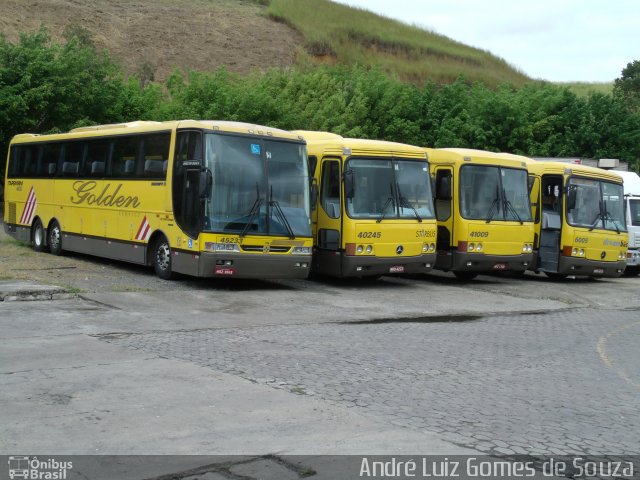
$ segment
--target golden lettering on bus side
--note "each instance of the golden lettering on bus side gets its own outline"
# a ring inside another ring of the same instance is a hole
[[[122,184],[118,184],[110,193],[111,183],[107,183],[100,193],[95,192],[97,185],[97,181],[75,181],[73,186],[76,196],[70,198],[71,202],[77,205],[82,204],[112,207],[125,208],[130,207],[137,208],[141,205],[137,196],[126,196],[119,194]]]

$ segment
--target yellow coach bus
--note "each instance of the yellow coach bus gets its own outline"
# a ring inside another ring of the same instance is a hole
[[[66,250],[153,266],[159,277],[167,279],[175,272],[198,276],[225,276],[263,278],[308,277],[312,248],[308,172],[305,142],[300,136],[276,129],[233,122],[187,120],[167,122],[140,122],[79,128],[63,134],[47,135],[20,134],[11,141],[7,166],[5,192],[5,230],[17,239],[30,242],[37,251],[47,250],[56,255]]]
[[[628,242],[625,218],[623,182],[621,177],[613,172],[586,166],[558,162],[530,161],[528,165],[533,213],[536,227],[535,260],[530,269],[540,271],[552,278],[563,278],[569,275],[600,277],[616,277],[623,274],[626,264],[626,253]]]
[[[317,273],[341,277],[375,277],[388,274],[428,272],[433,266],[435,258],[436,229],[428,163],[424,150],[417,147],[391,142],[344,138],[333,133],[300,131],[307,144],[311,174],[320,194],[313,198],[312,222],[315,242],[313,268]]]
[[[435,268],[446,271],[451,271],[460,279],[469,280],[483,272],[507,271],[523,272],[530,266],[533,256],[534,225],[532,219],[527,186],[527,158],[515,155],[466,149],[427,149],[435,185],[435,202],[438,226],[437,258]]]

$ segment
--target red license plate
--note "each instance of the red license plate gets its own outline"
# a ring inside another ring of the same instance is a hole
[[[599,268],[595,268],[597,269],[594,269],[593,273],[596,274],[604,274],[604,269]]]
[[[497,263],[492,267],[496,270],[503,270],[507,269],[507,264],[505,263]]]
[[[390,267],[389,272],[392,273],[403,273],[404,271],[404,266],[400,265],[396,266],[394,266]]]
[[[235,269],[233,268],[226,267],[220,266],[216,266],[214,272],[215,275],[218,275],[231,276],[235,275]]]

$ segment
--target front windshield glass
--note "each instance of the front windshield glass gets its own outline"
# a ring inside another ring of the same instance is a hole
[[[634,226],[640,226],[640,200],[630,200],[629,204],[631,220],[631,224]]]
[[[352,218],[373,218],[377,219],[404,218],[434,218],[434,213],[428,162],[424,161],[369,159],[352,159],[347,162],[344,173],[350,175],[353,183],[353,190],[347,200],[346,205],[348,215]]]
[[[205,206],[205,230],[217,232],[274,235],[289,235],[289,231],[295,236],[311,236],[308,174],[305,146],[300,144],[271,140],[214,134],[207,134],[205,166],[210,169],[213,179],[212,191]]]
[[[584,227],[592,229],[603,229],[619,231],[626,230],[624,218],[623,187],[617,184],[590,179],[572,177],[569,181],[567,189],[568,195],[575,196],[575,200],[567,201],[567,222],[573,226]]]
[[[463,218],[481,220],[492,219],[498,219],[502,217],[502,203],[500,199],[499,168],[495,167],[478,165],[464,165],[460,171],[460,212]]]
[[[475,220],[504,221],[532,221],[529,201],[527,172],[521,169],[505,168],[495,166],[475,165],[465,165],[460,170],[460,212],[463,218]]]
[[[531,221],[532,219],[528,189],[528,176],[525,170],[506,168],[500,168],[505,207],[505,216],[507,220]]]

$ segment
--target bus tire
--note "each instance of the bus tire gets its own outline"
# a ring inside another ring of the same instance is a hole
[[[474,279],[478,275],[476,272],[462,271],[454,271],[453,273],[458,280],[465,281],[470,281]]]
[[[161,279],[168,280],[173,277],[171,251],[168,241],[164,235],[157,238],[154,244],[152,257],[152,261],[156,275]]]
[[[46,250],[46,241],[45,236],[46,234],[44,228],[40,219],[39,218],[35,220],[32,226],[31,233],[31,238],[33,250],[37,252],[42,252]]]
[[[51,253],[56,256],[61,255],[62,251],[62,236],[60,227],[57,221],[54,220],[50,225],[47,234],[47,242]]]

